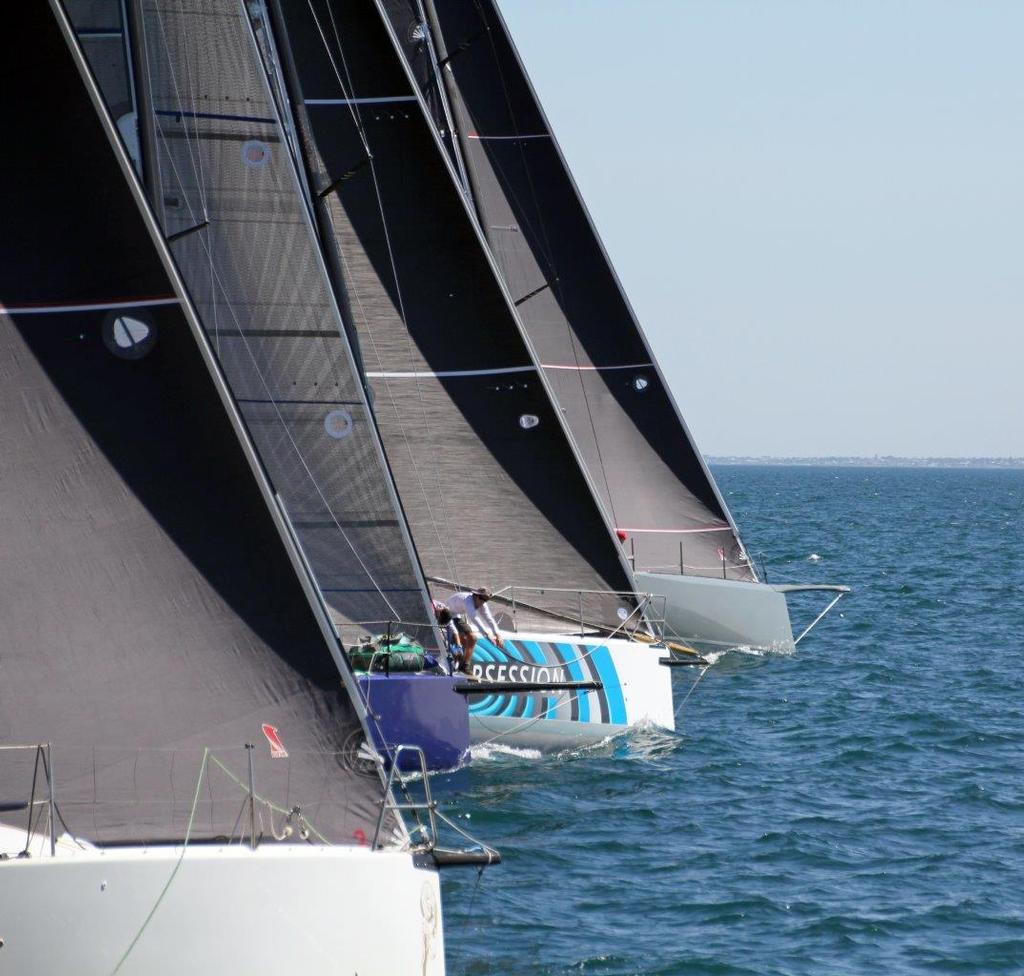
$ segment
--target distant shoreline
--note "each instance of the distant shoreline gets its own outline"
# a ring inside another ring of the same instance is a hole
[[[862,457],[837,456],[833,457],[783,457],[709,456],[705,459],[710,465],[723,466],[735,465],[762,466],[856,467],[885,468],[979,469],[1024,469],[1024,457],[979,457],[967,458],[945,457],[908,457],[886,456]]]

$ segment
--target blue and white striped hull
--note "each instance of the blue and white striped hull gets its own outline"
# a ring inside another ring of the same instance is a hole
[[[484,681],[600,681],[602,688],[594,691],[484,694],[469,696],[470,733],[473,744],[495,743],[522,748],[556,750],[597,743],[636,724],[651,723],[673,731],[674,723],[670,669],[658,664],[667,653],[666,649],[619,639],[598,640],[553,633],[503,633],[503,649],[482,638],[474,651],[472,671]]]

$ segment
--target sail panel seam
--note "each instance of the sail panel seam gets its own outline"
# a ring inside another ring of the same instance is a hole
[[[444,378],[465,377],[527,373],[537,373],[536,366],[526,366],[473,370],[431,371],[368,371],[365,375],[369,378],[408,378],[412,379],[429,378]]]
[[[173,305],[179,304],[179,299],[173,295],[165,297],[143,298],[133,300],[109,301],[90,303],[43,305],[39,304],[29,304],[14,306],[7,306],[0,303],[0,314],[18,314],[22,315],[33,314],[68,313],[87,311],[99,311],[114,310],[124,308],[141,308],[154,306]]]
[[[594,371],[599,372],[621,370],[640,369],[653,367],[654,363],[646,362],[645,363],[606,365],[552,364],[542,363],[543,369],[577,371],[575,372]]]
[[[732,532],[731,526],[726,526],[689,528],[685,529],[667,528],[641,528],[617,527],[617,531],[632,533],[637,534],[643,533],[656,534],[690,534],[714,532]]]
[[[547,133],[504,135],[483,135],[474,132],[466,134],[466,138],[479,141],[512,141],[542,139],[550,139],[551,135]]]
[[[390,96],[338,98],[303,99],[303,104],[314,106],[320,105],[327,106],[336,106],[370,104],[379,104],[409,102],[415,102],[417,98],[413,95],[401,95],[399,96]]]
[[[512,374],[532,372],[537,372],[537,366],[525,366],[470,370],[424,371],[367,371],[365,375],[369,378],[446,378]],[[553,364],[541,363],[543,369],[583,372],[592,370],[597,372],[634,369],[652,367],[652,363],[627,364],[603,366],[589,365]]]

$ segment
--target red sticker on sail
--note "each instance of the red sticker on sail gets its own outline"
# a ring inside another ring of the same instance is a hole
[[[265,722],[262,726],[262,730],[270,746],[272,758],[287,758],[288,754],[279,735],[277,728]]]

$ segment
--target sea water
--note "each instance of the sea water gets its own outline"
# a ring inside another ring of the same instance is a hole
[[[708,671],[683,708],[677,735],[642,729],[592,750],[551,758],[491,748],[457,781],[438,785],[446,813],[502,852],[504,863],[483,873],[454,869],[443,873],[449,974],[551,974],[781,974],[1024,973],[1024,471],[795,467],[721,467],[715,473],[752,554],[764,554],[770,582],[845,582],[855,589],[791,656],[729,653]],[[794,609],[794,625],[814,617],[814,600]],[[696,675],[676,672],[678,702]]]

